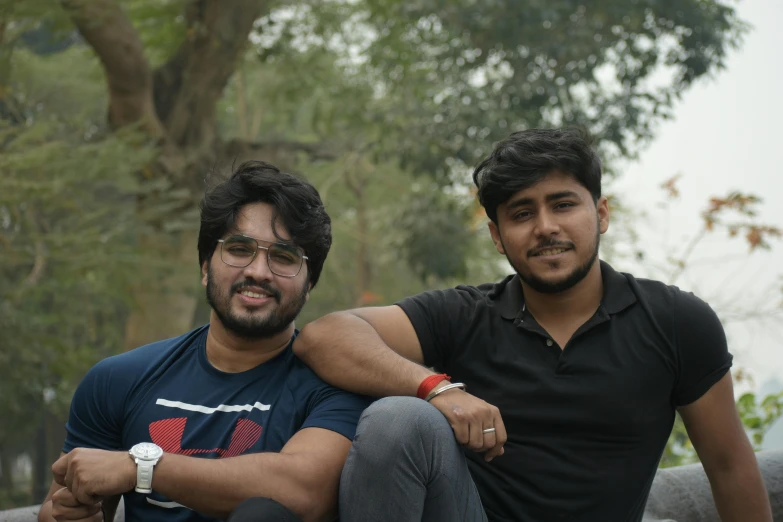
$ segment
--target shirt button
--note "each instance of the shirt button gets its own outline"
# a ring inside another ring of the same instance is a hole
[[[547,339],[546,341],[546,345],[551,347],[553,344],[553,340],[551,339]]]

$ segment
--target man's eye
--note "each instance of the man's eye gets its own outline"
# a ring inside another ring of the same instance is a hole
[[[562,203],[558,203],[555,208],[559,209],[563,209],[573,207],[574,205],[573,203],[569,202],[560,202]]]
[[[292,264],[296,262],[295,256],[292,254],[284,252],[273,252],[272,257],[273,261],[280,262],[278,263]]]
[[[253,250],[245,246],[228,246],[228,250],[231,254],[240,256],[245,255],[253,255]]]

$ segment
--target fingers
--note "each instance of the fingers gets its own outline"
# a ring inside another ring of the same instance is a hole
[[[69,466],[69,462],[71,457],[69,453],[60,457],[52,466],[52,471],[55,482],[61,486],[65,486],[65,476],[67,472]]]
[[[82,505],[78,507],[66,507],[53,504],[52,509],[52,517],[59,522],[62,521],[98,521],[103,520],[103,516],[100,504],[86,505]]]
[[[65,480],[65,475],[56,473],[53,473],[53,478],[54,482],[61,486],[66,487]]]
[[[446,416],[454,432],[457,442],[462,445],[468,445],[470,441],[470,424],[462,421],[464,416],[464,412],[460,406],[455,404],[451,409],[452,417]]]
[[[75,473],[74,468],[75,467],[70,465],[70,461],[68,461],[68,465],[66,471],[65,469],[64,476],[63,485],[67,487],[69,490],[73,491],[73,486],[72,488]]]
[[[87,492],[81,481],[78,474],[75,474],[72,480],[71,484],[69,488],[78,502],[82,504],[92,504],[96,503],[100,500],[96,497],[94,497],[88,490]]]
[[[463,391],[450,390],[432,399],[431,403],[440,410],[449,421],[458,443],[478,452],[486,451],[485,459],[489,461],[503,454],[503,446],[507,440],[507,434],[498,408],[482,400]],[[494,428],[494,430],[487,433],[483,430]]]
[[[470,437],[467,446],[474,451],[484,451],[485,435],[483,432],[484,426],[486,421],[478,419],[471,422],[469,426]]]
[[[487,455],[489,455],[489,451],[492,451],[496,446],[497,437],[494,425],[485,425],[482,431],[483,437],[483,445],[482,449],[488,452],[486,453],[484,458],[487,460]],[[488,432],[487,430],[493,430]]]
[[[102,506],[100,502],[94,502],[86,504],[79,502],[72,492],[66,488],[62,488],[54,493],[52,497],[52,517],[58,521],[98,521],[103,520],[102,510]]]
[[[495,428],[495,432],[491,434],[493,439],[488,447],[488,451],[484,457],[487,462],[491,461],[498,456],[502,455],[504,451],[504,446],[507,441],[507,433],[500,412],[496,407],[492,406],[494,410],[493,415],[493,427]]]

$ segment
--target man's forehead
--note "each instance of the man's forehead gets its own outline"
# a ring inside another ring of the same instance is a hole
[[[522,200],[544,200],[562,197],[578,197],[582,198],[590,192],[574,178],[572,176],[563,174],[564,175],[548,175],[544,178],[530,186],[516,192],[504,203],[507,205]]]
[[[280,237],[275,236],[273,232],[262,234],[260,234],[256,231],[237,226],[233,226],[228,231],[228,235],[240,235],[253,238],[254,239],[268,243],[272,243],[291,242],[290,236],[278,227],[278,233]]]
[[[235,233],[270,242],[290,241],[291,236],[276,211],[271,205],[263,203],[246,205],[241,208],[233,225],[229,230],[230,233]]]

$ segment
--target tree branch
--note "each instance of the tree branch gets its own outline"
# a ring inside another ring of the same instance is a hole
[[[323,144],[315,143],[306,143],[287,141],[276,141],[254,142],[235,139],[224,144],[222,155],[226,158],[235,158],[245,156],[252,154],[258,155],[260,153],[267,156],[278,157],[285,155],[289,156],[293,153],[300,152],[306,153],[311,160],[320,160],[331,161],[337,159],[338,155],[333,151],[326,148]]]
[[[199,147],[212,145],[215,137],[215,111],[217,103],[245,48],[255,21],[267,7],[267,0],[193,0],[186,9],[187,27],[187,36],[175,55],[154,73],[155,101],[157,112],[175,143],[181,146]]]
[[[109,104],[108,119],[111,126],[115,128],[138,124],[147,133],[156,137],[163,137],[164,130],[155,113],[152,97],[152,75],[139,36],[130,21],[115,0],[61,0],[63,7],[84,38],[96,53],[102,63],[106,75],[109,91]]]

